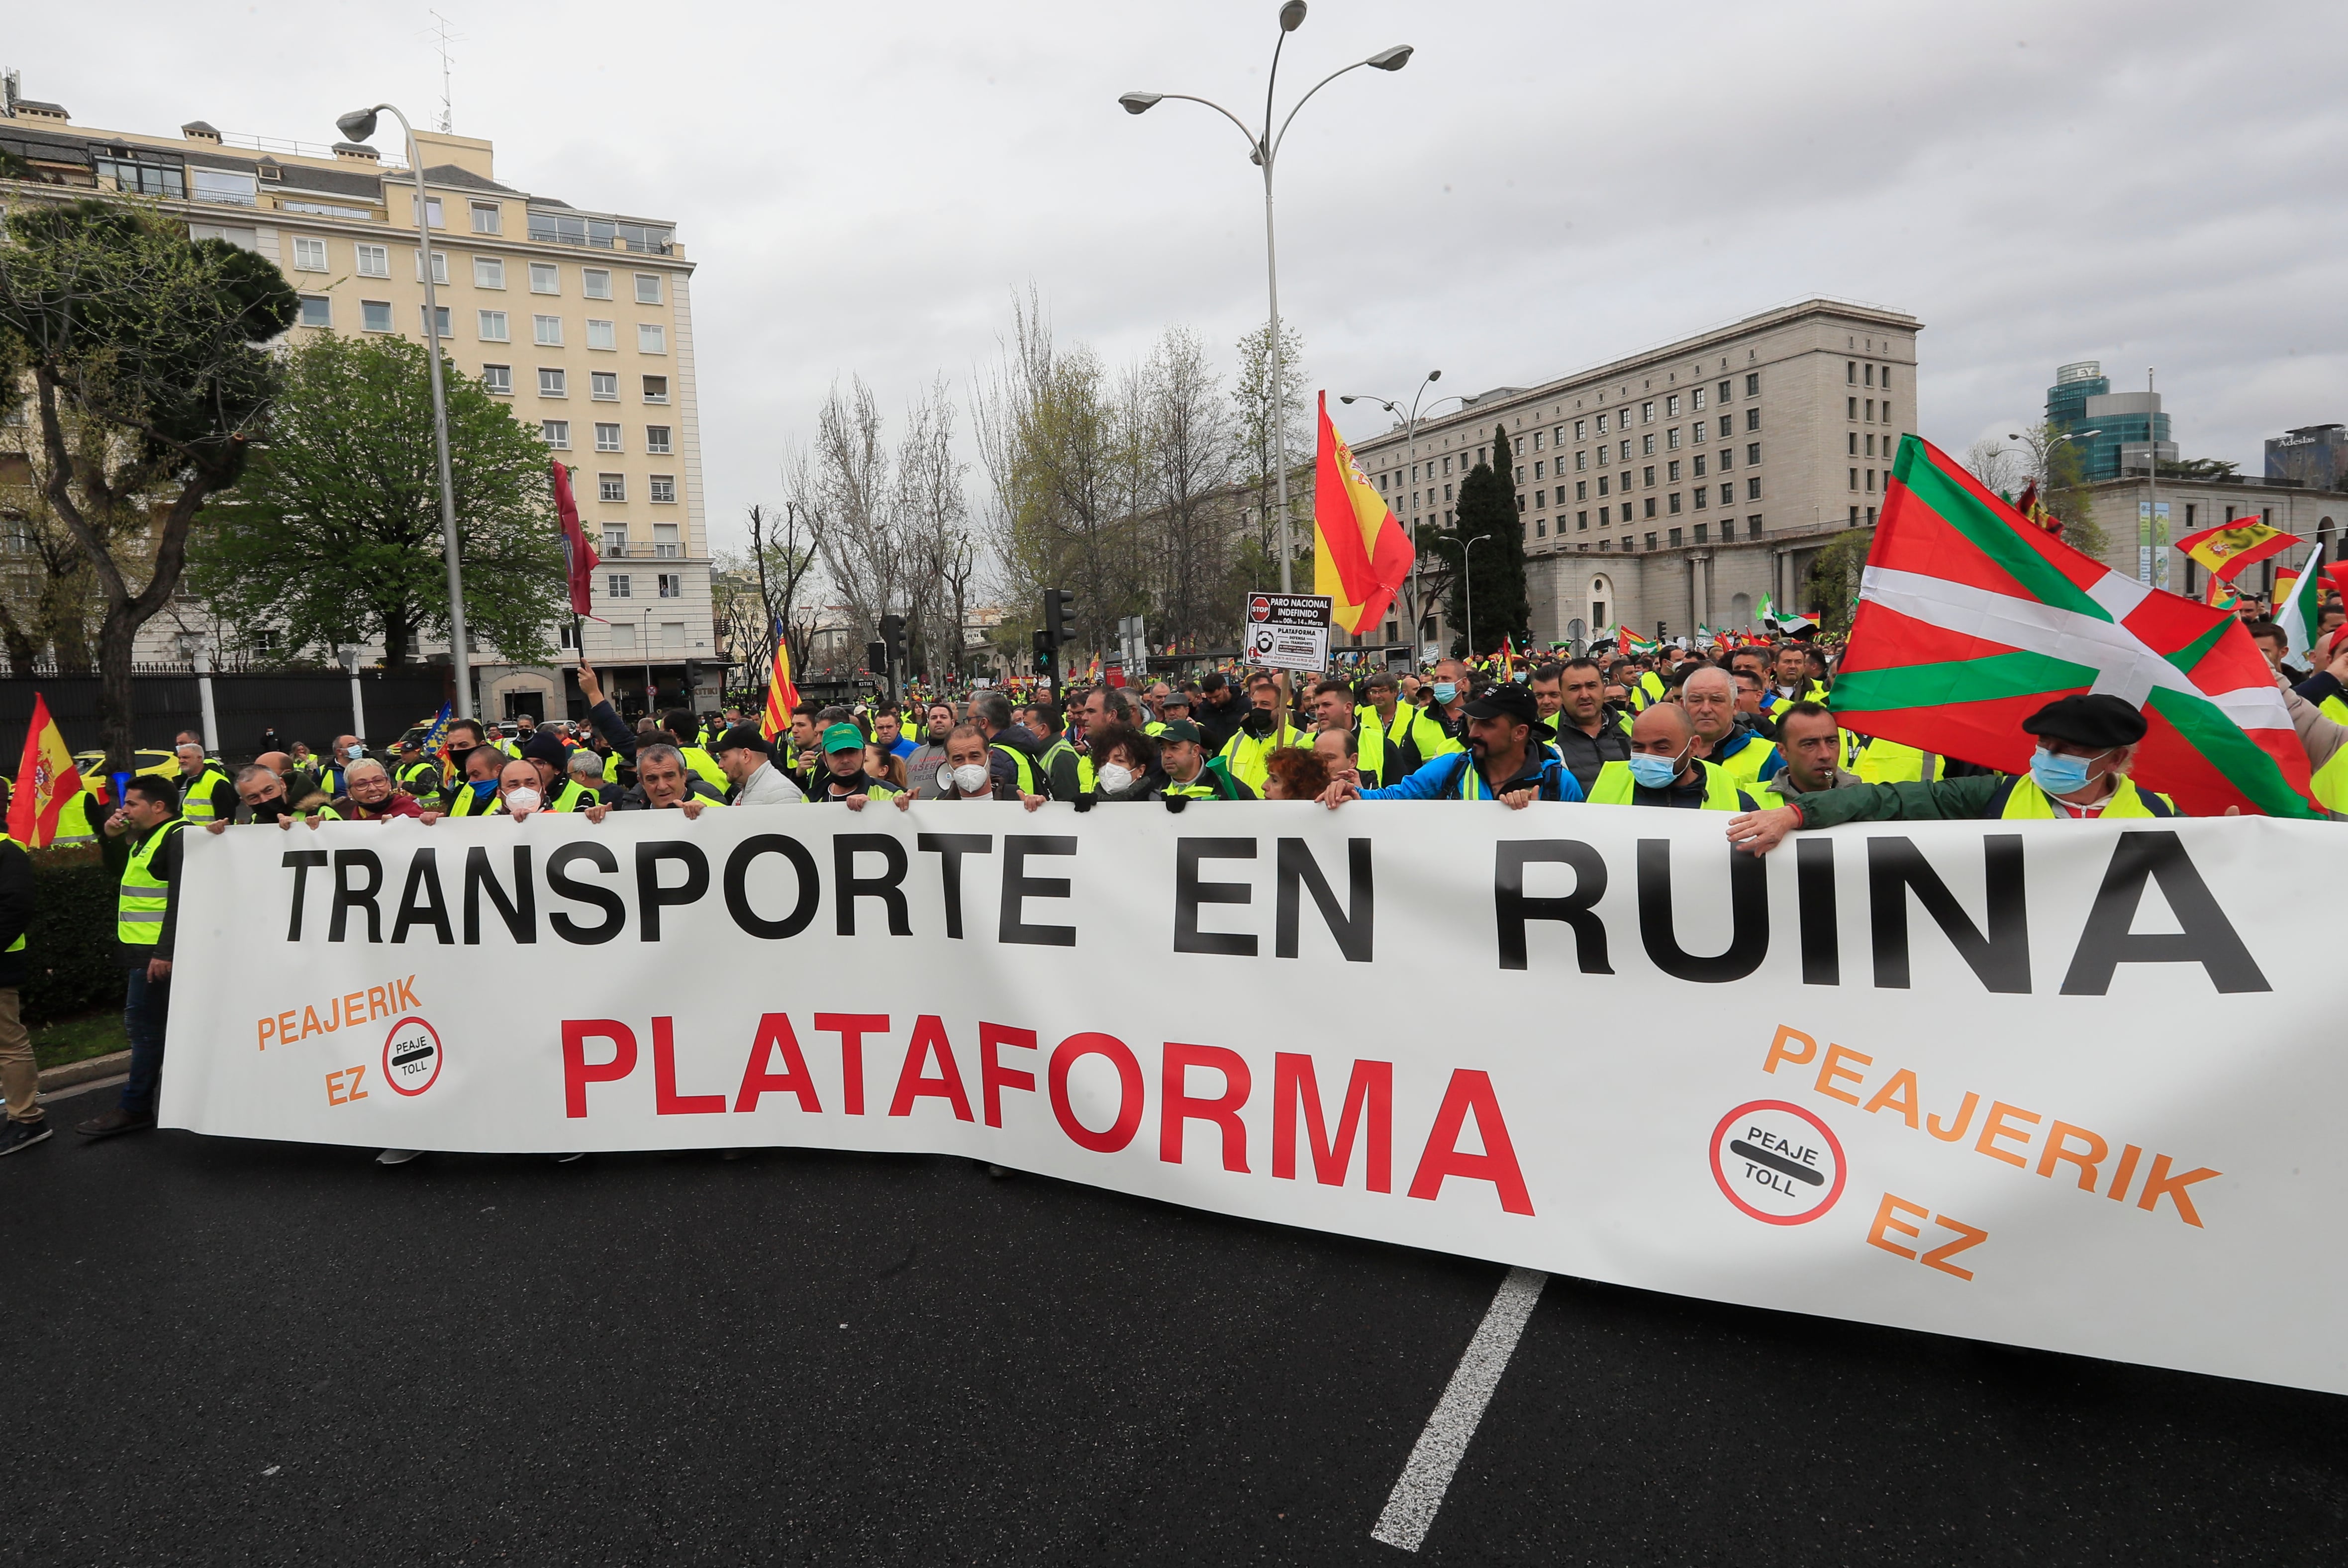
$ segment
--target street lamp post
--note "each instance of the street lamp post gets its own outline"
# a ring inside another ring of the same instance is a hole
[[[432,259],[433,252],[422,156],[410,125],[396,106],[380,104],[341,116],[335,125],[350,141],[366,142],[375,134],[377,114],[388,111],[401,123],[416,189],[416,213],[425,300],[424,311],[447,574],[450,604],[450,645],[458,717],[475,717],[464,607],[458,537],[455,506]]]
[[[1307,100],[1337,77],[1365,65],[1388,72],[1401,69],[1414,51],[1412,45],[1395,46],[1330,74],[1295,102],[1275,136],[1272,125],[1278,59],[1286,36],[1301,26],[1308,10],[1305,0],[1285,0],[1278,15],[1282,36],[1276,43],[1269,77],[1262,133],[1251,132],[1246,124],[1219,104],[1192,95],[1128,92],[1117,100],[1130,114],[1140,115],[1168,98],[1197,102],[1226,115],[1250,142],[1250,160],[1262,170],[1264,187],[1267,271],[1270,319],[1269,352],[1272,367],[1272,413],[1275,435],[1281,552],[1280,577],[1283,593],[1292,590],[1292,525],[1289,510],[1283,370],[1277,290],[1276,250],[1273,214],[1273,177],[1277,155],[1290,124]]]
[[[1422,411],[1418,404],[1427,387],[1441,377],[1440,369],[1429,371],[1416,392],[1406,417],[1395,401],[1368,395],[1341,395],[1341,403],[1350,405],[1357,400],[1373,401],[1406,422],[1406,458],[1416,458],[1415,431]],[[1410,593],[1414,647],[1419,641],[1422,614],[1415,509],[1406,531],[1412,542],[1413,555]],[[1467,401],[1461,395],[1448,395],[1426,407],[1428,413],[1447,401]]]
[[[1472,583],[1468,571],[1468,561],[1474,543],[1485,542],[1494,537],[1491,533],[1483,533],[1464,541],[1439,538],[1434,542],[1438,548],[1454,543],[1462,544],[1461,583],[1463,591],[1468,658],[1474,658],[1472,600]]]

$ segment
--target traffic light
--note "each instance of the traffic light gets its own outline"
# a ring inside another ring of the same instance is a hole
[[[905,623],[901,616],[891,614],[880,616],[878,627],[881,640],[885,645],[891,671],[903,660]]]
[[[887,658],[888,655],[887,644],[873,640],[866,645],[866,668],[886,680],[888,673]]]
[[[1076,638],[1073,596],[1067,590],[1047,588],[1044,593],[1044,632],[1055,647],[1075,642]]]
[[[1048,632],[1039,628],[1032,634],[1032,651],[1035,672],[1038,676],[1048,676],[1052,671],[1054,657],[1054,648]]]

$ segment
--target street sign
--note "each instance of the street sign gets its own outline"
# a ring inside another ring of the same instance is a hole
[[[1241,658],[1251,665],[1296,670],[1320,670],[1328,664],[1332,599],[1328,596],[1296,594],[1260,593],[1251,595],[1245,603]]]
[[[1140,614],[1120,618],[1118,624],[1119,645],[1119,661],[1131,679],[1138,681],[1147,671],[1148,655],[1144,619]]]

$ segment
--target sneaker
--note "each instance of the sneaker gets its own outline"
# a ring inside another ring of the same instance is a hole
[[[395,1149],[385,1149],[377,1155],[376,1163],[386,1166],[398,1166],[413,1161],[420,1156],[421,1150]]]
[[[117,1107],[107,1111],[96,1118],[75,1124],[75,1131],[96,1140],[125,1133],[153,1129],[156,1125],[156,1118],[152,1113],[134,1114]]]
[[[26,1121],[6,1120],[5,1126],[0,1128],[0,1158],[15,1153],[44,1141],[53,1136],[53,1130],[45,1118]]]

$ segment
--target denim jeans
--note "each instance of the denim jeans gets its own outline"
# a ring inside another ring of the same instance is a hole
[[[170,994],[170,980],[149,982],[144,965],[129,972],[124,1012],[125,1025],[130,1046],[129,1071],[118,1105],[125,1113],[145,1117],[156,1113],[163,1058]]]

